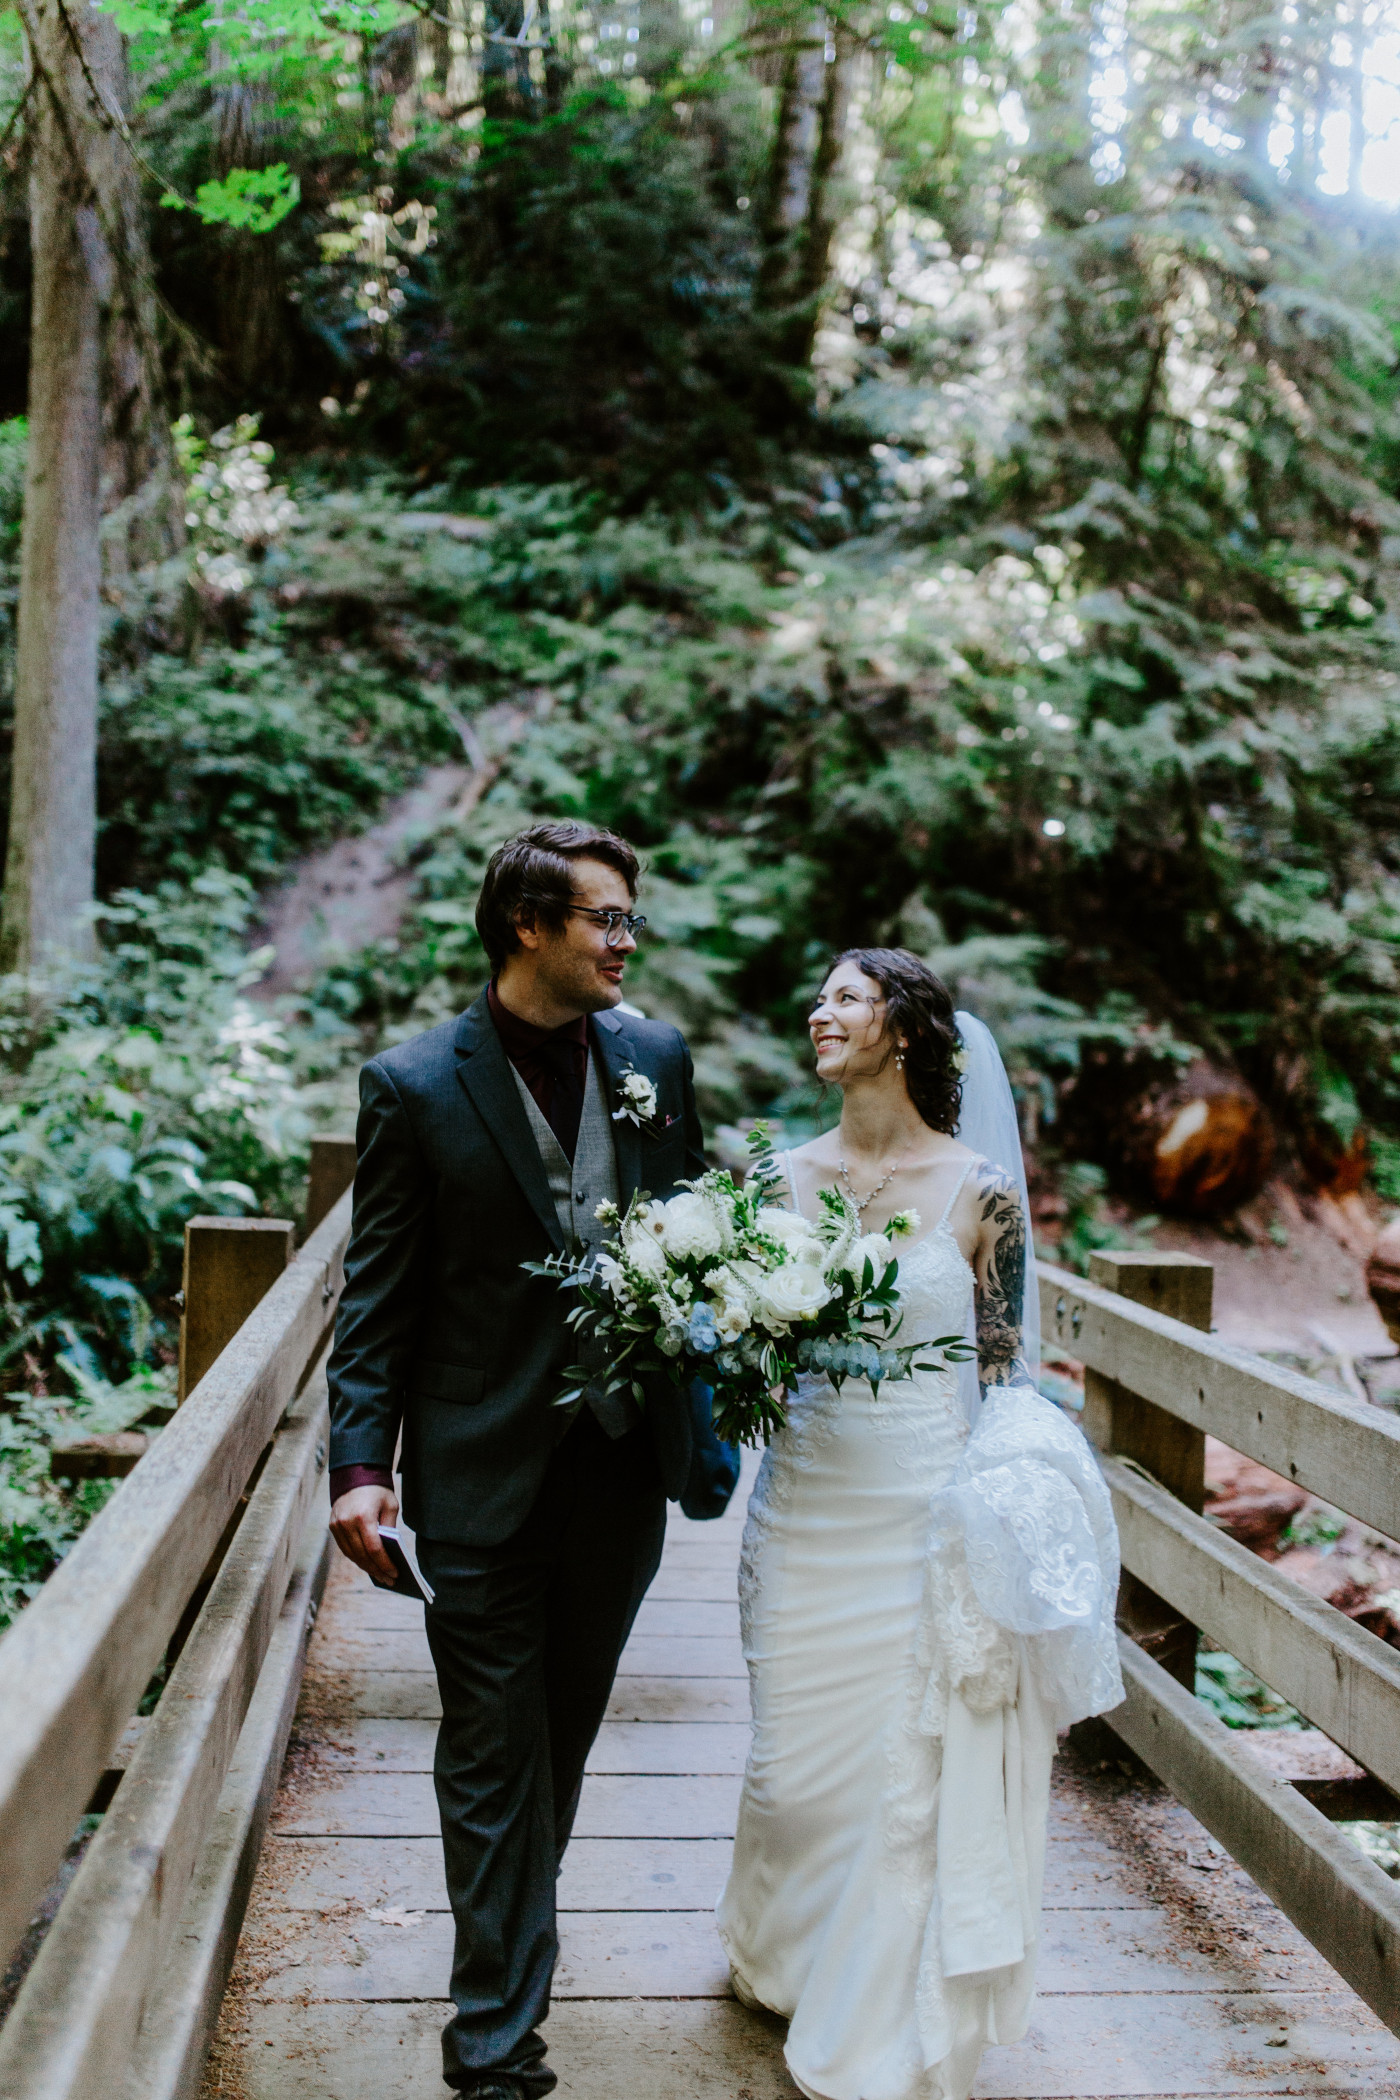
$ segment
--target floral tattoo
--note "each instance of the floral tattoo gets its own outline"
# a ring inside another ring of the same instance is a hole
[[[986,1162],[980,1171],[975,1193],[984,1234],[989,1226],[991,1244],[979,1266],[976,1306],[979,1383],[984,1394],[990,1387],[1030,1382],[1024,1355],[1023,1328],[1026,1257],[1026,1224],[1019,1191],[1000,1169]]]

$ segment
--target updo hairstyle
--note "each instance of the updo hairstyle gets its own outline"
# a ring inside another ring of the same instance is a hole
[[[932,1129],[952,1135],[956,1130],[962,1106],[962,1078],[959,1060],[963,1045],[955,1024],[953,999],[947,987],[920,959],[907,950],[888,948],[853,948],[835,957],[828,972],[847,960],[878,984],[887,1004],[885,1029],[893,1056],[901,1037],[905,1039],[903,1074],[911,1101],[923,1121]]]

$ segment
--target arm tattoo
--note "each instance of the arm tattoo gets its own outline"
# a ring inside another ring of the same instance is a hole
[[[979,1260],[976,1311],[979,1381],[983,1395],[992,1386],[1030,1382],[1024,1356],[1023,1327],[1026,1256],[1026,1223],[1018,1189],[989,1161],[980,1168],[976,1191],[986,1251]]]

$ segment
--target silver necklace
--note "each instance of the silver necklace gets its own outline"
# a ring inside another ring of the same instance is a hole
[[[838,1164],[840,1176],[846,1192],[859,1220],[872,1202],[891,1181],[912,1148],[912,1141],[897,1158],[887,1173],[862,1200],[857,1198],[842,1154],[838,1152]]]

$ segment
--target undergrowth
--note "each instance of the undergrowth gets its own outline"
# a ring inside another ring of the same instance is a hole
[[[1400,1137],[1400,1017],[1394,993],[1400,714],[1391,630],[1228,634],[1141,594],[1101,589],[1075,541],[923,543],[893,500],[880,535],[818,548],[792,514],[735,505],[726,520],[610,515],[581,490],[502,488],[477,495],[470,524],[450,529],[449,494],[363,477],[354,489],[303,479],[292,518],[250,560],[247,587],[221,596],[184,571],[141,580],[111,609],[103,719],[103,961],[45,990],[11,984],[0,1001],[0,1227],[8,1581],[37,1581],[96,1499],[45,1485],[43,1454],[54,1423],[171,1361],[181,1232],[193,1210],[296,1211],[307,1133],[364,1050],[459,1012],[486,976],[472,911],[492,846],[533,816],[577,813],[622,829],[645,853],[647,928],[628,996],[686,1029],[711,1130],[773,1112],[799,1137],[831,1112],[805,1074],[804,1004],[833,947],[878,937],[915,948],[996,1028],[1039,1157],[1061,1156],[1061,1254],[1077,1267],[1122,1232],[1107,1215],[1101,1168],[1076,1156],[1056,1117],[1086,1049],[1149,1074],[1206,1052],[1240,1063],[1284,1121],[1373,1126],[1382,1171]],[[353,827],[428,760],[500,761],[494,783],[466,825],[451,817],[416,848],[414,900],[398,936],[335,965],[274,1023],[245,1002],[255,891],[310,844]]]

